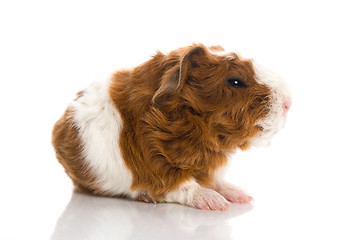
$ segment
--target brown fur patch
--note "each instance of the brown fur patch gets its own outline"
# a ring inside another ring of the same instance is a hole
[[[133,180],[132,189],[148,191],[151,196],[157,200],[162,200],[167,192],[174,190],[187,180],[194,178],[203,186],[210,187],[213,183],[214,172],[220,167],[226,164],[228,153],[238,147],[245,149],[249,146],[248,141],[261,130],[256,125],[257,121],[265,117],[268,112],[267,106],[271,89],[257,83],[251,61],[237,58],[232,59],[225,57],[213,55],[202,45],[194,45],[176,50],[167,55],[158,53],[149,61],[132,70],[122,71],[115,74],[109,89],[110,96],[121,115],[124,122],[123,128],[120,134],[120,147],[126,164],[133,174]],[[242,77],[248,87],[243,89],[237,89],[230,87],[225,79],[232,76]]]
[[[73,118],[73,113],[71,109],[67,109],[62,117],[58,120],[53,129],[52,136],[52,142],[55,149],[57,159],[63,166],[66,172],[72,180],[76,188],[81,191],[88,192],[96,194],[100,194],[99,189],[95,181],[96,177],[91,173],[91,169],[87,166],[84,158],[82,155],[82,143],[80,138],[78,129],[74,123]],[[81,96],[82,92],[79,92],[77,98]]]
[[[220,52],[225,50],[222,46],[218,45],[214,46],[210,46],[209,48],[211,51]]]

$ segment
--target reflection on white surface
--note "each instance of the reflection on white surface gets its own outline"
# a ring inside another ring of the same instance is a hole
[[[121,199],[97,197],[74,192],[70,201],[63,213],[59,218],[51,238],[55,240],[66,239],[66,240],[77,239],[167,239],[209,239],[231,239],[231,228],[228,224],[228,220],[245,213],[251,210],[253,206],[249,204],[231,204],[229,211],[208,211],[200,210],[176,204],[149,204]]]

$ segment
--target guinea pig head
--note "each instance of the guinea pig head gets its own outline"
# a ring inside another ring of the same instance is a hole
[[[162,77],[160,85],[153,98],[154,105],[167,114],[192,115],[191,121],[201,121],[202,130],[214,147],[220,150],[230,150],[240,147],[245,150],[252,145],[259,146],[268,145],[272,136],[284,126],[286,114],[290,106],[291,99],[285,84],[280,77],[253,60],[242,58],[234,52],[226,52],[220,47],[212,47],[208,48],[202,45],[195,45],[172,52],[166,56],[168,65]]]

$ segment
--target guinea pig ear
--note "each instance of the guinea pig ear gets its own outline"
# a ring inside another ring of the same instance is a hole
[[[192,57],[196,55],[205,53],[205,49],[201,46],[197,46],[188,51],[181,59],[179,63],[175,66],[169,69],[161,79],[161,83],[159,89],[155,93],[152,100],[155,104],[160,105],[166,102],[172,94],[176,93],[180,89],[182,88],[188,76],[188,73],[192,65]]]

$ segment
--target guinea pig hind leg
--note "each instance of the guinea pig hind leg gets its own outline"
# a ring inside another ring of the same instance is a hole
[[[191,180],[181,185],[178,189],[171,192],[166,195],[165,202],[177,202],[181,204],[200,209],[207,210],[227,210],[229,207],[229,202],[220,194],[212,189],[205,188],[199,185],[195,180]]]
[[[150,194],[144,193],[140,193],[136,199],[139,201],[148,203],[152,203],[156,204],[157,202]]]
[[[249,203],[254,200],[253,197],[247,195],[244,191],[237,187],[233,185],[223,181],[221,182],[219,182],[212,188],[219,193],[226,199],[231,202],[236,203]]]

